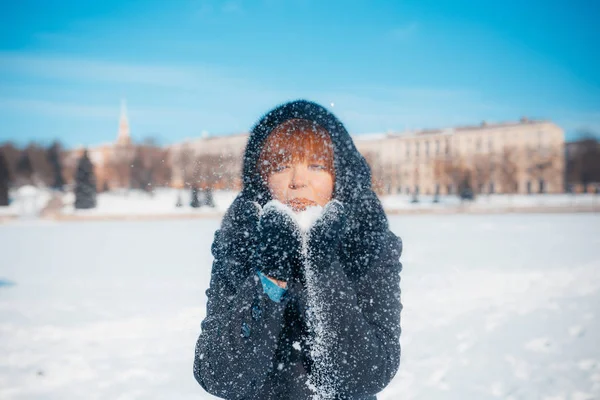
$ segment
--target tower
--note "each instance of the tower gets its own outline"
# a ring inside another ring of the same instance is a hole
[[[131,144],[130,130],[127,116],[127,112],[126,103],[124,99],[121,102],[121,108],[118,133],[117,141],[117,145],[121,145],[126,146]]]

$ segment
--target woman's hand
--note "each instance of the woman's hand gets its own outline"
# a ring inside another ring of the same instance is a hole
[[[301,248],[301,235],[298,227],[291,217],[285,211],[278,208],[279,206],[275,204],[267,204],[264,208],[258,224],[258,239],[256,251],[258,266],[259,270],[266,276],[274,279],[279,282],[287,282],[291,277],[294,266],[299,260]]]
[[[308,232],[308,256],[314,265],[323,265],[323,262],[328,262],[332,256],[338,251],[338,247],[343,235],[346,223],[346,212],[342,203],[337,200],[333,200],[325,205],[323,212]]]
[[[281,288],[286,289],[287,289],[287,282],[281,281],[270,277],[265,275],[267,279],[268,279],[274,283]]]

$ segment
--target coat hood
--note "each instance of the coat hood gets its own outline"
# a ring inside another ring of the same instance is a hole
[[[378,258],[389,227],[388,221],[380,201],[371,187],[371,171],[366,161],[356,148],[350,136],[340,121],[331,113],[323,107],[315,103],[303,100],[298,100],[278,106],[261,118],[251,131],[245,151],[243,163],[243,189],[229,208],[223,220],[222,226],[228,233],[240,231],[238,224],[246,218],[236,211],[243,202],[250,201],[264,206],[272,197],[257,168],[257,163],[265,140],[274,128],[290,119],[301,118],[313,121],[328,131],[332,140],[334,151],[334,164],[336,176],[333,197],[342,202],[348,215],[343,244],[344,249],[342,262],[350,275],[354,273],[359,274],[369,267],[371,260]],[[248,246],[242,245],[244,239],[227,241],[238,251],[248,251]]]
[[[271,199],[269,191],[262,179],[257,167],[257,163],[265,140],[274,129],[281,124],[291,119],[303,119],[311,121],[319,125],[329,132],[333,144],[334,154],[334,164],[336,176],[333,197],[345,203],[353,203],[364,190],[370,190],[371,184],[371,175],[369,167],[364,158],[358,151],[344,126],[333,114],[323,107],[315,103],[304,100],[297,100],[280,105],[262,117],[252,130],[245,150],[243,164],[243,194],[245,198],[259,202],[262,206]]]

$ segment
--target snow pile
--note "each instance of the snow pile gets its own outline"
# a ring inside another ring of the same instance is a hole
[[[21,187],[10,191],[10,196],[11,201],[9,206],[0,206],[0,219],[3,217],[36,217],[46,205],[54,193],[50,189],[44,188],[40,188],[30,185],[25,185]]]

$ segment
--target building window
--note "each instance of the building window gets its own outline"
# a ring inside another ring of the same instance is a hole
[[[527,181],[526,185],[527,189],[527,193],[530,194],[532,193],[532,185],[531,181]]]
[[[494,194],[495,192],[494,182],[490,182],[489,185],[489,192],[490,194]]]
[[[445,153],[447,156],[450,152],[450,141],[451,140],[447,139],[445,141]]]
[[[429,141],[426,141],[425,144],[425,149],[426,157],[429,157],[429,149],[430,145]]]
[[[453,194],[453,188],[452,184],[448,184],[447,187],[447,194]]]
[[[477,138],[476,141],[476,151],[479,152],[481,151],[481,146],[482,142],[481,144],[481,138]]]
[[[409,159],[410,157],[410,143],[407,143],[406,146],[406,158]]]
[[[489,152],[493,152],[493,141],[491,137],[488,140],[488,148]]]
[[[419,157],[419,152],[420,144],[418,141],[415,146],[416,146],[415,149],[415,156],[418,157]]]
[[[435,143],[435,154],[438,155],[440,151],[440,145],[439,140],[436,140]]]

